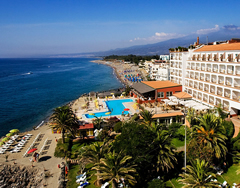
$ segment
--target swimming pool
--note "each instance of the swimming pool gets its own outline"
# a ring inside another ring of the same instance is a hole
[[[128,102],[134,102],[134,100],[132,99],[121,99],[119,100],[115,100],[105,101],[106,105],[108,109],[104,112],[97,112],[93,114],[95,115],[84,114],[85,117],[88,118],[102,117],[111,116],[109,115],[114,116],[121,115],[123,111],[125,115],[126,114],[130,114],[129,113],[128,111],[124,111],[125,107],[126,108],[123,104],[123,103]],[[111,110],[111,115],[105,113],[110,112]]]

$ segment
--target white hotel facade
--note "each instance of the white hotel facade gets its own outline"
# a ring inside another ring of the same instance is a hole
[[[195,49],[190,49],[185,52],[170,52],[170,81],[177,83],[182,84],[183,90],[191,95],[196,100],[211,106],[219,106],[220,103],[223,109],[231,113],[229,115],[240,115],[240,43],[227,43],[223,44],[209,45],[204,45],[199,47]]]

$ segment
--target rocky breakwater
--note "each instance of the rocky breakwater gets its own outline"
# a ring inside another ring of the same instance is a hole
[[[43,184],[44,172],[40,172],[40,171],[34,168],[14,165],[2,165],[0,168],[0,187],[3,188],[31,188],[38,188],[43,187]]]

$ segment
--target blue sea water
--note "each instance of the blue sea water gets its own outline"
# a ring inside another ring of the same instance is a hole
[[[123,86],[122,85],[113,74],[113,68],[101,64],[91,63],[90,61],[97,59],[81,58],[60,58],[58,59],[50,58],[48,59],[0,59],[0,136],[5,135],[11,129],[16,128],[22,131],[30,130],[34,126],[36,126],[51,114],[53,109],[77,98],[84,93],[87,93],[91,91],[98,91],[118,88]]]

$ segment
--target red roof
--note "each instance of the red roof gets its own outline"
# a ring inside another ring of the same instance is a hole
[[[93,129],[94,127],[94,126],[91,122],[91,124],[80,125],[79,128],[79,130],[89,129]]]

